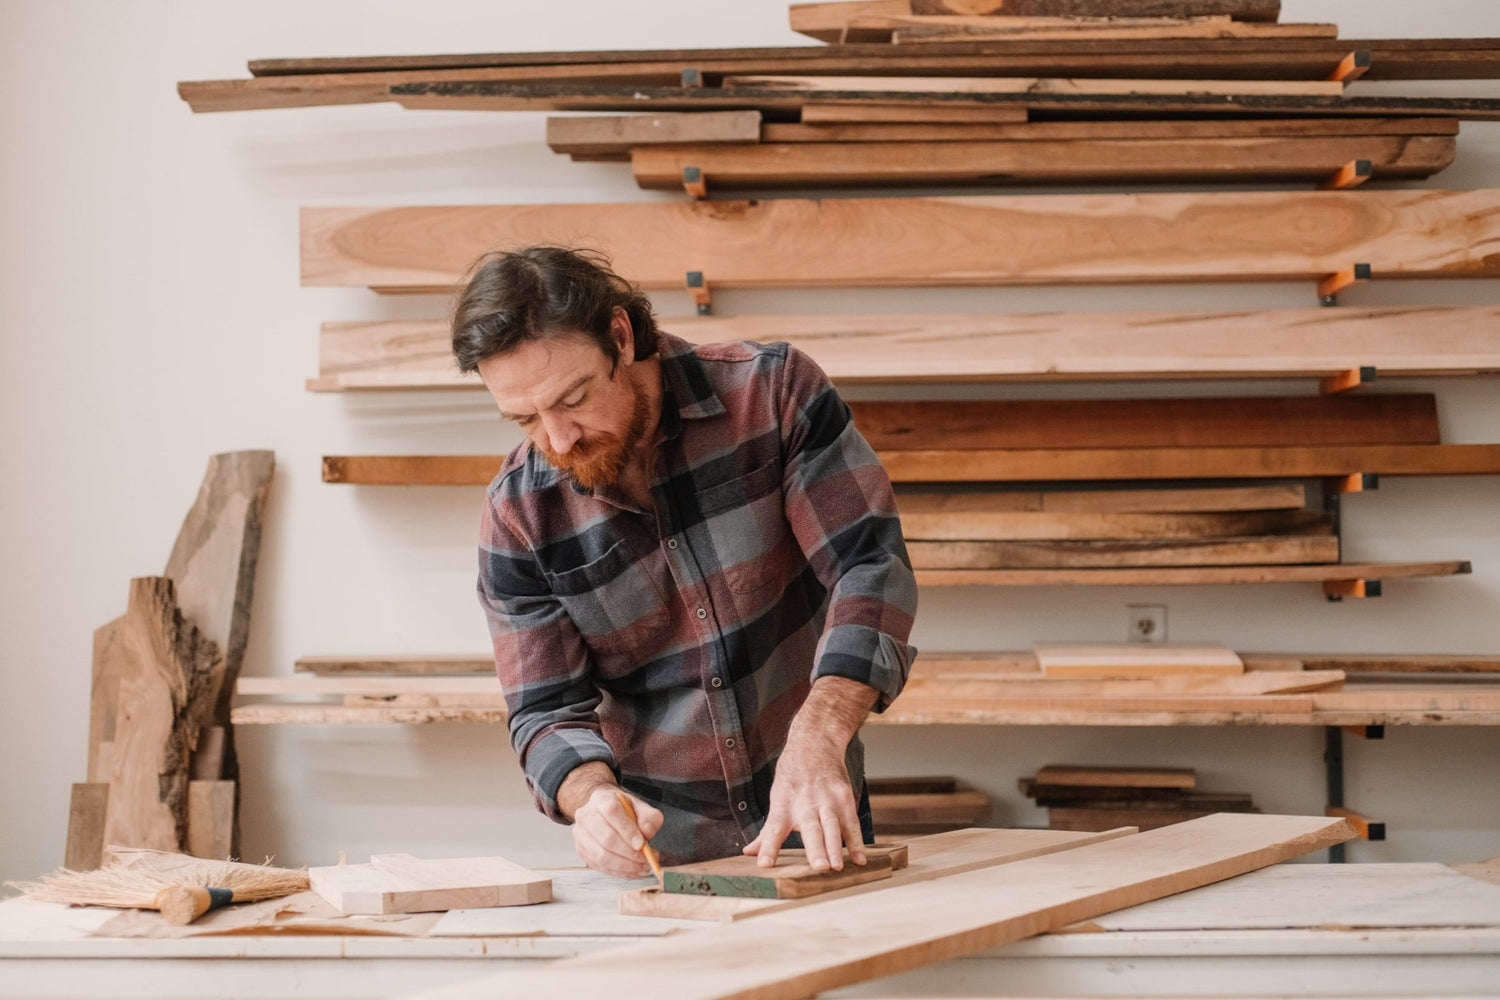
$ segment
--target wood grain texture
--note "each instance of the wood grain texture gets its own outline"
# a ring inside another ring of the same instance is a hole
[[[1093,282],[1317,279],[1360,261],[1380,277],[1500,277],[1500,256],[1489,249],[1500,236],[1500,191],[1414,190],[1002,196],[538,205],[303,208],[301,215],[302,284],[365,286],[393,291],[450,290],[484,251],[546,242],[593,247],[611,255],[615,269],[647,288],[681,288],[687,271],[700,271],[718,287],[771,287],[1053,284]],[[1022,259],[1012,251],[1019,243],[1030,249]]]
[[[299,673],[340,676],[352,674],[451,675],[495,674],[494,656],[488,653],[473,655],[440,655],[398,654],[355,656],[320,655],[297,657],[293,668]]]
[[[1034,650],[1042,676],[1052,678],[1133,679],[1187,674],[1232,676],[1244,673],[1243,660],[1231,650],[1219,643],[1135,643],[1131,644],[1046,642],[1034,644]]]
[[[534,990],[556,998],[649,994],[662,1000],[709,998],[796,998],[941,961],[1263,867],[1349,839],[1347,823],[1319,818],[1241,815],[1221,815],[1043,857],[891,889],[858,898],[826,902],[552,964],[534,973],[512,973],[431,993],[432,1000],[489,996],[499,989],[518,996]],[[858,934],[829,935],[830,927],[858,927]]]
[[[909,541],[1012,540],[1054,541],[1063,540],[1200,540],[1283,534],[1323,534],[1332,532],[1332,521],[1326,513],[1308,510],[1249,511],[1228,513],[1108,513],[993,510],[984,494],[902,494],[897,497],[904,537]]]
[[[888,101],[877,104],[848,101],[829,103],[811,101],[801,103],[799,117],[801,123],[852,123],[861,124],[918,123],[930,125],[935,123],[986,124],[1017,124],[1027,122],[1029,115],[1024,106],[963,106],[959,105],[936,107],[930,103],[908,103]]]
[[[1144,768],[1104,766],[1051,765],[1040,769],[1034,778],[1037,784],[1075,787],[1112,788],[1166,788],[1186,790],[1196,788],[1196,774],[1192,769],[1176,768]]]
[[[1110,539],[1047,541],[907,541],[912,567],[918,571],[967,571],[1081,568],[1307,565],[1337,563],[1340,556],[1340,538],[1328,534],[1251,537],[1154,540],[1150,539]]]
[[[237,791],[235,782],[216,780],[193,780],[188,785],[188,821],[184,852],[198,858],[217,860],[228,860],[234,855],[233,842]]]
[[[890,479],[896,483],[986,482],[1299,478],[1373,473],[1387,476],[1500,474],[1500,445],[1447,445],[1195,448],[1047,449],[888,451],[879,453]],[[487,485],[499,469],[504,456],[324,456],[324,482],[369,485]]]
[[[805,351],[839,384],[924,381],[1049,380],[1112,378],[1323,377],[1369,365],[1388,375],[1500,372],[1500,347],[1492,333],[1500,324],[1500,306],[1341,308],[1189,313],[1054,313],[1006,315],[744,316],[663,319],[662,327],[697,344],[733,340],[786,341]],[[459,375],[453,363],[446,321],[324,322],[319,339],[319,375],[307,383],[314,390],[463,388],[484,391],[477,377]]]
[[[1246,22],[1276,22],[1280,14],[1280,0],[907,0],[913,14],[968,14],[1006,18],[1020,16],[1085,17],[1092,16],[1181,18],[1223,16]]]
[[[1044,18],[1054,22],[1064,18],[1078,19],[1079,27],[1090,22],[1080,19],[1169,17],[1180,21],[1187,16],[1206,17],[1223,16],[1223,11],[1189,15],[1157,15],[1150,6],[1132,7],[1057,4],[1050,7],[1044,3],[1027,9],[1008,11],[1006,16],[977,4],[959,2],[930,4],[907,3],[902,0],[846,0],[842,2],[792,4],[789,9],[789,25],[793,31],[831,43],[880,43],[890,41],[894,30],[934,17],[957,18],[979,22],[994,21],[998,30],[1007,24],[1039,26],[1037,19]],[[1256,27],[1276,21],[1274,17],[1267,19],[1256,18]],[[1117,37],[1130,38],[1132,34],[1126,33]]]
[[[1251,670],[1239,675],[1176,674],[1138,679],[1091,679],[1036,675],[1028,678],[971,676],[961,677],[913,673],[902,695],[994,702],[1012,698],[1031,698],[1049,696],[1126,698],[1172,694],[1230,695],[1284,694],[1338,688],[1347,676],[1340,670],[1291,671]]]
[[[123,618],[118,618],[96,629],[93,635],[92,656],[89,736],[87,774],[88,782],[108,782],[108,771],[100,763],[100,746],[113,740],[118,701],[119,671],[122,660],[115,647]]]
[[[907,865],[905,846],[883,847],[867,847],[867,864],[855,865],[846,850],[841,870],[818,870],[809,866],[802,851],[785,852],[775,868],[762,869],[755,857],[739,856],[670,867],[663,869],[662,890],[669,894],[703,895],[765,899],[797,899],[822,895],[839,889],[890,878],[894,871]]]
[[[223,670],[222,654],[216,643],[186,619],[176,602],[173,581],[159,576],[131,580],[128,609],[117,633],[119,691],[105,829],[105,844],[169,851],[181,850],[187,837],[190,757],[205,724],[211,719]]]
[[[858,430],[877,451],[934,449],[1196,447],[1232,447],[1248,445],[1437,444],[1441,441],[1435,397],[1428,393],[1192,398],[876,401],[854,401],[849,403]]]
[[[1096,19],[1071,26],[1048,26],[1039,23],[1014,27],[994,26],[994,19],[963,16],[933,16],[891,20],[890,41],[898,45],[981,39],[1013,41],[1023,39],[1063,40],[1082,39],[1113,40],[1138,39],[1211,39],[1336,38],[1338,33],[1337,25],[1325,23],[1260,24],[1210,18],[1199,18],[1158,24],[1144,23],[1121,23],[1129,21],[1146,22],[1150,19]],[[859,32],[874,42],[877,29]]]
[[[923,570],[916,573],[917,584],[928,586],[1107,586],[1139,585],[1172,586],[1219,584],[1307,583],[1344,580],[1405,580],[1462,575],[1472,572],[1471,564],[1463,561],[1442,562],[1405,562],[1298,565],[1028,569],[960,570]]]
[[[684,169],[697,168],[712,189],[880,185],[1082,183],[1108,181],[1143,183],[1232,180],[1323,181],[1354,159],[1370,161],[1374,177],[1426,178],[1450,166],[1457,150],[1454,136],[1352,136],[1332,138],[1130,140],[1126,139],[1076,140],[814,143],[737,145],[637,146],[630,154],[633,175],[640,188],[680,190]]]
[[[64,866],[75,871],[91,871],[102,866],[109,785],[106,781],[92,781],[87,783],[73,783],[71,792]]]
[[[761,125],[760,142],[775,144],[812,143],[851,143],[1093,141],[1115,140],[1156,141],[1231,139],[1321,139],[1384,136],[1457,136],[1459,123],[1453,119],[1388,118],[1282,119],[1200,119],[1164,120],[1040,121],[1017,123],[904,123],[828,124],[771,122]]]
[[[1335,81],[1167,80],[1047,77],[988,77],[727,75],[721,84],[726,92],[737,90],[807,93],[875,93],[964,95],[1001,94],[1092,96],[1179,96],[1342,97],[1345,85]]]

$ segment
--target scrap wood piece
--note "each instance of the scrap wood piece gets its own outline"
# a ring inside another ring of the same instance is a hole
[[[760,868],[757,858],[743,855],[664,868],[662,875],[662,892],[679,894],[774,899],[791,899],[815,896],[839,889],[888,878],[908,863],[905,845],[873,845],[866,848],[867,864],[855,865],[846,850],[841,870],[817,870],[807,863],[804,851],[786,851],[775,868]]]
[[[819,76],[763,75],[726,75],[721,83],[726,94],[740,89],[765,92],[926,95],[982,95],[1023,94],[1029,97],[1044,95],[1098,96],[1291,97],[1342,97],[1345,87],[1339,81],[1133,79],[1034,77]]]
[[[949,513],[973,514],[988,511],[1080,516],[1209,514],[1301,510],[1306,504],[1306,489],[1299,483],[1233,487],[1171,487],[1131,490],[1096,489],[1022,490],[990,490],[940,493],[921,491],[898,491],[897,502],[903,514],[921,515]]]
[[[1048,677],[1127,679],[1182,674],[1240,675],[1245,671],[1242,659],[1225,645],[1217,643],[1145,643],[1111,644],[1049,643],[1039,642],[1033,646],[1042,674]]]
[[[805,124],[884,124],[917,123],[928,125],[940,123],[957,124],[1014,125],[1027,122],[1029,115],[1026,107],[1001,105],[979,106],[935,106],[931,103],[911,103],[884,101],[878,104],[847,101],[828,103],[809,101],[800,104],[799,121]]]
[[[1121,18],[1085,22],[1075,27],[1036,25],[1011,27],[984,23],[979,18],[962,16],[924,16],[907,19],[893,18],[877,24],[890,26],[890,42],[903,45],[982,39],[1002,41],[1096,39],[1100,40],[1149,39],[1214,39],[1337,38],[1338,25],[1330,23],[1296,23],[1274,24],[1247,23],[1217,18],[1186,19],[1154,25],[1147,19],[1129,19],[1140,23],[1132,24]],[[873,30],[861,31],[873,41],[880,28],[872,25]]]
[[[1325,582],[1353,579],[1410,579],[1464,575],[1473,571],[1468,561],[1415,563],[1342,563],[1301,565],[1081,568],[1057,569],[920,570],[916,574],[917,584],[931,586],[1030,586],[1075,585],[1079,586],[1248,584]]]
[[[761,126],[760,141],[767,144],[899,142],[1001,142],[1133,140],[1137,142],[1228,139],[1320,139],[1389,136],[1457,136],[1460,123],[1453,119],[1387,118],[1274,118],[1266,119],[1231,119],[1036,121],[1021,123],[812,123],[769,122]]]
[[[458,722],[476,724],[500,724],[506,722],[507,712],[504,706],[354,706],[319,704],[254,704],[238,706],[232,710],[232,720],[239,725],[314,724],[420,724]]]
[[[1111,766],[1051,765],[1039,769],[1034,779],[1035,785],[1052,785],[1073,787],[1138,789],[1145,788],[1190,790],[1196,787],[1196,772],[1190,768],[1147,768]]]
[[[351,674],[438,675],[493,674],[495,670],[493,653],[472,655],[452,654],[430,655],[404,654],[353,656],[322,655],[298,657],[294,664],[294,671],[324,676]]]
[[[756,143],[760,141],[761,115],[756,111],[727,111],[689,114],[559,117],[548,117],[546,124],[546,143],[555,152],[574,155],[597,156],[612,155],[627,156],[631,148],[668,143]]]
[[[1298,653],[1294,654],[1243,654],[1247,657],[1292,657],[1304,663],[1308,669],[1345,671],[1350,674],[1455,674],[1464,675],[1500,673],[1500,656],[1452,654],[1404,653]]]
[[[855,401],[848,404],[858,429],[876,450],[1022,448],[1227,447],[1248,445],[1437,444],[1441,441],[1435,398],[1433,394],[1389,394],[1098,399]]]
[[[172,851],[185,845],[188,829],[190,758],[204,727],[211,720],[223,674],[223,655],[218,645],[187,618],[176,603],[176,586],[164,576],[131,580],[128,608],[116,634],[114,670],[119,682],[118,701],[104,830],[105,843]]]
[[[634,179],[644,189],[676,190],[686,169],[695,167],[716,189],[862,185],[1079,183],[1103,180],[1125,180],[1142,183],[1213,179],[1322,180],[1356,159],[1378,175],[1387,178],[1425,178],[1448,167],[1457,153],[1454,136],[1350,136],[1329,138],[1098,139],[965,141],[821,142],[704,145],[636,146],[628,152]]]
[[[1203,312],[1056,313],[1007,315],[796,316],[680,317],[661,320],[663,328],[696,344],[730,340],[787,341],[809,354],[838,384],[933,379],[1072,379],[1156,377],[1322,377],[1368,363],[1391,375],[1473,374],[1500,369],[1500,347],[1491,333],[1500,323],[1500,306],[1402,307]],[[456,373],[446,321],[324,322],[319,337],[319,375],[306,384],[313,391],[414,388],[483,388],[477,377]],[[1120,344],[1120,329],[1130,330],[1129,347]]]
[[[1321,512],[1302,508],[1216,512],[1113,512],[1005,509],[1011,503],[1024,503],[1028,496],[1040,503],[1061,495],[1060,490],[1046,494],[1019,493],[1014,500],[1001,491],[962,493],[897,493],[897,500],[904,536],[909,540],[953,541],[968,540],[1015,541],[1019,540],[1136,539],[1154,540],[1220,538],[1281,534],[1318,534],[1331,527]],[[1085,493],[1075,501],[1081,505],[1088,501]],[[1111,501],[1106,498],[1097,501],[1102,507]],[[1194,503],[1185,497],[1178,503]]]
[[[1132,16],[1176,18],[1223,16],[1245,22],[1277,22],[1280,12],[1281,0],[906,0],[913,14],[964,14],[990,16],[1000,19],[1022,16],[1080,17],[1088,16]]]
[[[1221,815],[1001,866],[764,915],[753,919],[555,963],[533,973],[511,973],[425,994],[433,1000],[491,996],[498,985],[518,995],[530,990],[558,998],[645,994],[667,1000],[703,998],[795,998],[931,964],[1254,870],[1349,839],[1347,823],[1322,818],[1237,814]],[[829,935],[829,927],[858,927],[857,934]]]
[[[1023,540],[1019,541],[963,540],[936,541],[910,540],[907,544],[913,570],[926,572],[1085,568],[1120,568],[1270,565],[1335,565],[1340,557],[1340,540],[1328,533],[1236,537],[1232,538]]]
[[[890,878],[839,889],[825,895],[782,900],[694,896],[664,893],[657,888],[628,890],[619,896],[619,912],[630,915],[708,920],[738,920],[864,894],[882,892],[895,887],[1027,859],[1134,834],[1130,827],[1093,835],[1031,829],[993,829],[971,828],[912,837],[907,843],[908,865],[892,873]]]
[[[718,287],[770,287],[1043,284],[1093,281],[1315,279],[1358,259],[1390,278],[1500,276],[1500,261],[1488,248],[1500,235],[1500,192],[1422,190],[1031,195],[569,204],[302,208],[301,215],[302,283],[309,286],[348,285],[409,292],[453,289],[479,254],[494,247],[553,242],[585,243],[611,255],[615,268],[647,289],[680,288],[687,271],[700,270]],[[1013,252],[1018,242],[1032,249],[1022,262]],[[1318,241],[1291,239],[1290,235],[1319,232]]]
[[[1010,674],[992,678],[979,675],[947,675],[921,672],[919,666],[909,679],[903,694],[930,696],[948,699],[972,698],[977,702],[1015,697],[1022,698],[1049,695],[1108,697],[1153,696],[1168,694],[1231,695],[1287,694],[1338,688],[1347,677],[1342,670],[1247,670],[1244,674],[1223,676],[1180,674],[1127,680],[1049,677],[1038,673],[1022,680]]]
[[[92,871],[102,865],[109,786],[107,780],[72,784],[64,866],[72,871]]]
[[[551,899],[551,879],[501,857],[442,859],[419,859],[405,854],[373,855],[369,864],[316,867],[308,870],[312,890],[344,914],[384,914],[426,912],[461,908],[524,905],[547,902]]]
[[[237,683],[237,694],[247,696],[326,695],[446,694],[465,695],[503,693],[498,678],[494,675],[491,661],[489,676],[402,676],[380,677],[373,676],[289,677],[244,677]]]

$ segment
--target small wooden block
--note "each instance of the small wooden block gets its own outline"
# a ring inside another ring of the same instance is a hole
[[[886,878],[906,864],[906,848],[902,845],[866,847],[867,865],[855,865],[846,853],[842,871],[817,871],[807,864],[803,851],[783,851],[777,867],[761,869],[756,857],[738,856],[664,869],[663,890],[668,893],[772,899],[802,898]]]
[[[425,860],[402,854],[372,856],[370,864],[332,866],[309,869],[311,888],[343,913],[378,914],[425,912],[462,908],[526,905],[551,901],[551,879],[500,857]]]
[[[105,818],[110,787],[107,781],[73,784],[72,789],[64,866],[75,871],[90,871],[100,867],[103,860]]]
[[[188,824],[186,840],[186,853],[198,858],[217,860],[230,860],[233,852],[233,832],[236,783],[232,781],[208,780],[194,780],[189,782],[188,799]]]
[[[1164,643],[1094,644],[1035,643],[1034,649],[1043,676],[1124,679],[1149,678],[1178,674],[1237,675],[1244,672],[1243,662],[1237,654],[1220,644],[1170,644]]]

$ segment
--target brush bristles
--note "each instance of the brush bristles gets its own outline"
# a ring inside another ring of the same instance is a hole
[[[167,888],[194,885],[232,890],[235,901],[253,901],[280,897],[308,890],[309,880],[305,869],[285,869],[228,862],[206,862],[166,874],[143,866],[113,863],[94,871],[78,871],[65,868],[34,882],[7,882],[7,886],[20,889],[27,899],[76,905],[92,905],[122,908],[153,908],[157,894]]]

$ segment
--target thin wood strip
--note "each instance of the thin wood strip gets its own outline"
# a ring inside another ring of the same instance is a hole
[[[324,655],[299,657],[294,664],[295,671],[323,676],[374,673],[391,673],[407,675],[442,675],[495,674],[494,655],[486,653],[475,655],[452,654],[443,655],[399,654],[357,657]]]
[[[741,89],[762,91],[925,94],[999,94],[1109,96],[1178,96],[1185,95],[1305,97],[1340,97],[1345,91],[1339,81],[1174,80],[1038,77],[974,77],[727,75],[721,83],[726,91]]]
[[[769,122],[762,125],[759,139],[766,143],[933,142],[1011,142],[1085,140],[1159,140],[1277,138],[1341,138],[1364,136],[1458,135],[1459,123],[1454,119],[1391,118],[1335,119],[1239,119],[1091,121],[1037,121],[1018,124],[949,123],[945,124],[816,124]],[[629,147],[616,146],[607,151],[628,155]]]
[[[890,478],[897,483],[984,482],[1253,478],[1298,478],[1369,473],[1391,476],[1500,474],[1500,444],[1436,445],[1289,447],[956,450],[952,451],[884,451],[880,456]],[[504,455],[406,456],[324,456],[323,481],[365,485],[488,485],[500,468]]]
[[[1190,313],[1061,313],[973,316],[753,316],[662,319],[662,327],[697,344],[729,340],[788,341],[808,353],[837,382],[1017,379],[1038,380],[1151,377],[1322,377],[1370,365],[1386,375],[1474,374],[1500,371],[1500,346],[1492,332],[1500,326],[1500,306],[1343,308]],[[483,391],[479,378],[459,375],[453,362],[446,321],[404,321],[323,323],[319,343],[319,376],[307,382],[311,390],[466,388]]]
[[[568,117],[552,117],[546,121],[546,141],[549,148],[560,153],[595,155],[624,152],[639,146],[666,143],[755,143],[760,141],[761,115],[755,111],[727,111],[687,114]]]
[[[814,101],[802,104],[798,110],[801,123],[845,123],[868,124],[919,123],[931,125],[937,123],[960,124],[1016,125],[1027,122],[1030,115],[1024,106],[960,106],[935,107],[930,103],[885,102],[873,104],[851,101],[827,104]]]
[[[906,0],[912,12],[919,15],[950,14],[983,15],[1005,20],[1020,16],[1148,16],[1179,19],[1195,17],[1222,16],[1245,22],[1275,23],[1280,15],[1281,0]]]
[[[1127,697],[1173,694],[1222,695],[1252,695],[1291,694],[1338,688],[1347,677],[1341,670],[1252,670],[1235,676],[1202,676],[1182,674],[1135,680],[1097,680],[1046,676],[991,678],[979,676],[945,676],[940,669],[935,672],[914,669],[901,697],[911,694],[949,699],[1000,700],[1013,697],[1032,698],[1051,693],[1067,696]]]
[[[923,570],[916,573],[917,584],[927,586],[946,586],[1153,585],[1158,586],[1183,585],[1316,582],[1362,579],[1384,580],[1463,575],[1472,572],[1471,564],[1464,561],[1410,563],[1351,563],[1315,565],[1093,568],[982,570]]]
[[[418,676],[372,677],[363,676],[313,677],[241,677],[237,685],[237,693],[241,696],[263,696],[356,694],[375,695],[413,693],[426,694],[500,694],[502,689],[491,664],[491,676]]]
[[[638,147],[631,151],[632,173],[640,188],[680,189],[684,169],[696,168],[714,189],[819,185],[900,185],[917,184],[1083,182],[1109,179],[1145,182],[1222,179],[1322,180],[1352,160],[1369,161],[1376,176],[1426,178],[1450,166],[1457,150],[1454,137],[1401,137],[1163,140],[1082,140],[1006,142],[877,142]]]
[[[919,572],[1038,570],[1074,568],[1173,567],[1199,567],[1333,564],[1339,561],[1340,543],[1336,536],[1274,536],[1227,539],[1025,541],[907,541],[912,567]]]
[[[1191,514],[1054,513],[1043,511],[986,510],[988,494],[902,494],[897,499],[904,537],[909,541],[1062,541],[1066,540],[1227,541],[1285,534],[1332,534],[1332,516],[1320,511],[1294,510]],[[945,504],[949,499],[978,501],[964,504]]]
[[[1132,525],[1109,534],[1097,531],[1091,537],[1125,537],[1145,530],[1155,536],[1172,532],[1175,514],[1213,514],[1213,519],[1201,521],[1192,516],[1181,522],[1185,532],[1200,535],[1215,533],[1208,526],[1222,527],[1224,522],[1241,523],[1228,516],[1244,512],[1290,511],[1304,508],[1307,490],[1300,483],[1236,487],[1165,487],[1158,489],[1120,490],[1083,488],[1052,491],[983,489],[957,492],[898,491],[897,502],[903,516],[1007,514],[1046,514],[1057,518],[1059,524],[1074,525],[1086,522],[1090,516],[1111,519],[1102,523]],[[1033,519],[1045,523],[1046,518],[1025,518],[1020,523]],[[1138,515],[1145,515],[1145,520],[1133,521]],[[1235,533],[1219,529],[1218,534]],[[1119,515],[1127,520],[1113,521]]]
[[[450,1000],[493,995],[497,988],[518,996],[535,991],[555,998],[651,995],[664,1000],[796,998],[967,954],[1079,920],[1259,868],[1348,839],[1351,834],[1344,820],[1224,814],[1053,855],[758,917],[754,919],[554,963],[534,973],[514,973],[432,993],[433,1000]],[[829,935],[829,927],[858,927],[858,933]]]
[[[902,45],[988,39],[1008,41],[1025,39],[1050,40],[1092,39],[1103,40],[1138,39],[1214,39],[1337,38],[1338,25],[1324,23],[1250,24],[1212,19],[1200,19],[1172,25],[1124,25],[1111,27],[1107,25],[1005,28],[976,23],[980,19],[960,16],[932,16],[907,19],[883,18],[855,30],[862,41],[875,41],[888,30],[891,43]]]

